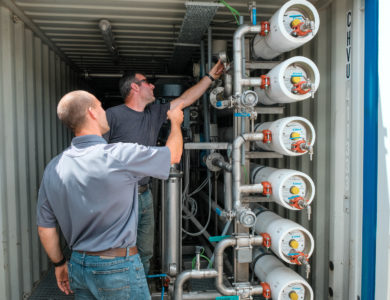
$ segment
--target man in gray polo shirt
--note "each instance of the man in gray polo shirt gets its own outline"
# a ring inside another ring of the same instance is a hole
[[[75,136],[70,147],[51,161],[45,169],[39,192],[37,210],[37,224],[41,241],[49,257],[55,266],[55,274],[59,288],[67,294],[73,291],[78,299],[150,299],[149,293],[142,264],[136,246],[137,225],[138,219],[137,183],[142,177],[151,176],[163,179],[168,179],[170,165],[180,161],[183,143],[180,126],[183,119],[181,107],[167,112],[171,123],[171,132],[165,147],[150,147],[127,143],[107,144],[102,135],[110,129],[100,102],[93,95],[83,91],[74,91],[64,96],[58,104],[57,111],[59,118],[74,131]],[[59,238],[56,228],[58,223],[69,246],[73,251],[68,265],[60,249]]]

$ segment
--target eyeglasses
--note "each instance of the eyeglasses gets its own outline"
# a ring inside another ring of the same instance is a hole
[[[135,83],[138,83],[136,84],[141,85],[144,81],[146,84],[150,84],[147,79],[141,79],[143,80],[135,81]]]

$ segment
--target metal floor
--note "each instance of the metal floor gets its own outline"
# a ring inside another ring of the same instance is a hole
[[[52,267],[46,275],[40,282],[31,295],[28,299],[31,300],[67,300],[74,299],[74,295],[68,295],[68,296],[62,292],[61,291],[57,286],[57,285],[54,272],[54,268]]]

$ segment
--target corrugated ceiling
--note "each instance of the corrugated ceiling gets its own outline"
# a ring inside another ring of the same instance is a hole
[[[20,0],[14,2],[69,59],[81,70],[89,73],[104,72],[115,73],[126,69],[141,70],[148,73],[166,73],[180,29],[186,11],[185,0],[109,0]],[[237,26],[231,13],[226,7],[220,7],[211,25],[214,39],[226,39],[230,41]],[[103,40],[98,24],[100,19],[108,19],[111,23],[121,59],[119,63],[115,64]],[[258,20],[267,20],[285,1],[267,0],[257,4]],[[226,1],[249,21],[248,1]],[[199,49],[191,55],[194,60],[199,59]]]

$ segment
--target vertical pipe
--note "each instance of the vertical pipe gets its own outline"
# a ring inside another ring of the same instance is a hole
[[[169,179],[164,182],[165,188],[165,194],[163,206],[164,219],[163,228],[163,235],[165,239],[164,244],[165,250],[163,260],[163,272],[171,276],[175,276],[180,272],[181,266],[180,262],[181,256],[180,250],[181,236],[181,189],[182,173],[174,166],[172,166],[170,172]]]
[[[210,25],[208,28],[208,69],[210,70],[212,66],[212,29]]]
[[[242,78],[246,78],[246,65],[245,46],[245,35],[242,35],[241,40],[241,47],[242,51],[241,52],[241,66]],[[241,150],[241,165],[244,165],[245,163],[245,144],[243,144]],[[241,117],[241,135],[245,133],[245,118],[243,117]],[[244,18],[245,17],[241,16],[239,18],[240,25],[243,25],[244,23]]]
[[[364,134],[363,183],[363,228],[362,259],[361,300],[375,299],[375,284],[376,266],[376,242],[377,220],[377,184],[378,180],[377,176],[378,168],[378,73],[378,15],[379,13],[378,0],[365,0],[365,57],[364,70],[365,74],[364,79],[365,84],[364,93]]]
[[[207,98],[207,91],[202,97],[203,114],[204,120],[204,124],[203,122],[204,128],[204,141],[206,142],[210,142],[209,119],[208,103]],[[204,41],[202,40],[200,45],[201,55],[201,77],[205,76],[205,56]]]
[[[224,208],[226,211],[230,211],[232,208],[232,176],[231,172],[224,170]]]
[[[212,44],[212,29],[210,25],[208,28],[208,69],[210,70],[212,67],[212,55],[213,51]],[[217,118],[216,109],[212,109],[211,121],[210,122],[214,124],[215,123],[217,122]]]

